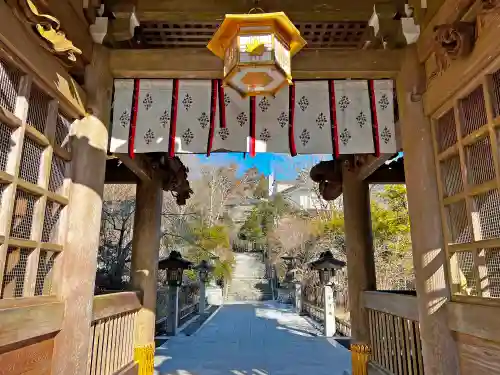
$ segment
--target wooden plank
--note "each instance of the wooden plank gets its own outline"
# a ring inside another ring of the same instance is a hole
[[[22,344],[24,345],[16,347],[10,351],[2,352],[0,355],[0,375],[51,375],[51,366],[54,343],[54,339],[45,337],[31,340]]]
[[[223,70],[223,62],[208,50],[200,49],[137,49],[135,50],[112,50],[110,54],[110,64],[113,75],[117,78],[203,78],[207,79],[222,78]],[[292,61],[292,74],[295,79],[325,79],[360,78],[371,79],[395,77],[399,69],[403,51],[397,50],[355,50],[349,51],[322,49],[302,50]]]
[[[45,304],[49,303],[60,302],[56,296],[36,296],[38,297],[18,298],[14,298],[0,299],[0,310],[26,307],[36,305]]]
[[[8,308],[0,310],[0,320],[2,323],[0,326],[0,347],[36,337],[56,332],[60,330],[64,311],[64,304],[61,302],[53,302],[21,307]]]
[[[26,29],[13,14],[11,10],[5,2],[0,2],[0,49],[5,55],[9,55],[13,54],[22,64],[25,70],[33,72],[36,78],[35,81],[38,82],[48,89],[51,94],[61,100],[61,104],[68,114],[77,117],[85,114],[85,109],[84,104],[86,100],[85,94],[82,89],[71,77],[67,71],[59,61],[47,51],[42,48],[33,36],[29,35]]]
[[[499,64],[500,56],[500,39],[498,36],[500,24],[495,24],[486,30],[476,43],[472,52],[468,57],[456,60],[439,76],[432,80],[423,96],[423,102],[426,115],[432,115],[448,100],[459,91],[463,91],[467,89],[463,84],[472,85],[479,85],[482,71],[492,65]],[[470,82],[476,78],[478,83]],[[460,81],[455,78],[460,76]]]
[[[116,373],[114,374],[117,375],[138,375],[138,364],[135,362],[131,362]]]
[[[382,368],[378,364],[373,362],[374,361],[370,361],[368,364],[368,375],[394,375],[392,374]]]
[[[207,1],[201,0],[179,1],[137,0],[137,16],[142,21],[164,21],[179,22],[196,20],[200,22],[222,20],[225,14],[232,13],[247,13],[252,6],[261,6],[268,12],[284,11],[291,20],[296,22],[301,21],[309,22],[314,21],[324,21],[328,22],[350,20],[367,21],[373,13],[373,0],[359,0],[352,2],[347,2],[343,0],[331,0],[327,2],[320,0],[311,0],[307,2],[299,2],[292,0],[268,0],[262,4],[258,4],[247,1],[240,2],[229,0]]]
[[[364,305],[365,307],[371,309],[384,312],[393,315],[405,318],[406,319],[417,321],[419,320],[417,302],[417,297],[401,294],[370,291],[366,291],[363,293]]]
[[[397,364],[397,373],[403,375],[404,375],[404,371],[403,369],[404,363],[402,359],[402,358],[404,351],[404,341],[402,327],[402,323],[403,319],[400,317],[395,317],[395,333]]]
[[[465,334],[479,337],[485,339],[500,342],[500,321],[498,318],[500,311],[500,307],[487,306],[476,304],[469,304],[463,303],[451,302],[447,304],[448,319],[448,323],[451,330]]]
[[[500,344],[498,341],[498,335],[496,342],[486,340],[476,337],[463,334],[457,334],[456,337],[460,360],[461,374],[487,375],[498,374],[500,373]]]
[[[93,302],[93,306],[92,321],[96,321],[102,319],[110,317],[123,313],[140,309],[142,305],[139,292],[122,292],[118,293],[95,296]]]

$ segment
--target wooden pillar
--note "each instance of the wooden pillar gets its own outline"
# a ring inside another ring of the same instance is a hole
[[[131,276],[131,283],[133,288],[142,292],[143,298],[143,307],[137,315],[134,338],[135,352],[135,360],[139,363],[139,375],[152,375],[154,371],[155,332],[157,284],[157,271],[161,232],[161,213],[163,192],[161,181],[154,176],[151,180],[138,182],[136,194],[136,206],[132,247]]]
[[[343,203],[346,247],[347,254],[348,287],[352,343],[351,347],[352,357],[353,375],[366,374],[369,355],[369,324],[367,311],[364,307],[362,295],[364,291],[376,289],[376,285],[372,230],[370,206],[369,183],[359,179],[356,173],[352,171],[348,163],[345,163],[342,168],[343,188]]]
[[[88,97],[88,111],[93,114],[73,123],[70,134],[72,157],[70,177],[72,181],[68,208],[66,241],[62,257],[58,265],[56,292],[65,303],[65,316],[61,330],[56,337],[52,374],[61,375],[86,375],[94,290],[101,219],[102,197],[104,187],[105,167],[108,137],[107,121],[111,105],[112,77],[108,69],[108,55],[105,49],[97,46],[91,63],[86,70],[85,79],[85,87]]]
[[[423,357],[425,373],[431,375],[460,374],[456,345],[447,324],[447,315],[445,305],[451,295],[447,277],[447,258],[445,252],[440,213],[440,205],[436,177],[436,169],[431,132],[430,120],[424,115],[422,104],[414,93],[421,87],[425,87],[420,80],[424,77],[417,56],[416,47],[408,47],[403,66],[397,81],[397,89],[404,156],[407,191],[411,229],[413,256],[419,312]]]

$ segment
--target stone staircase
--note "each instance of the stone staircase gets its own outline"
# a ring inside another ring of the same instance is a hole
[[[235,253],[235,266],[232,281],[231,279],[226,297],[226,301],[230,302],[247,301],[252,301],[273,300],[272,293],[270,284],[266,274],[266,267],[263,258],[262,253]]]

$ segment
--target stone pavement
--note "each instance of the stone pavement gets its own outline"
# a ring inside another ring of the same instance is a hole
[[[350,352],[334,340],[318,336],[320,333],[305,319],[292,312],[286,305],[280,305],[273,302],[250,302],[237,304],[227,304],[221,308],[217,314],[195,334],[189,337],[181,334],[171,339],[162,346],[156,349],[155,365],[156,375],[351,375]]]

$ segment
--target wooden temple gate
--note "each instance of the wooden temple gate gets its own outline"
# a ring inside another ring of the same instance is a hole
[[[353,363],[354,374],[368,373],[381,374],[500,374],[500,324],[496,318],[500,308],[500,222],[498,218],[500,178],[498,131],[500,124],[500,10],[498,0],[377,1],[363,0],[334,4],[268,0],[219,3],[145,0],[102,1],[90,0],[7,0],[0,3],[0,374],[152,374],[161,200],[163,190],[174,190],[181,205],[191,195],[184,166],[165,152],[108,154],[114,79],[221,79],[223,63],[203,48],[225,13],[246,13],[254,4],[268,11],[286,11],[310,45],[293,59],[293,77],[298,80],[387,79],[395,81],[398,115],[395,129],[404,153],[404,172],[383,166],[393,153],[343,155],[334,161],[318,165],[311,173],[326,199],[334,199],[343,192],[348,263]],[[417,297],[376,292],[368,183],[407,183]],[[137,183],[131,284],[135,291],[93,297],[104,183]]]

